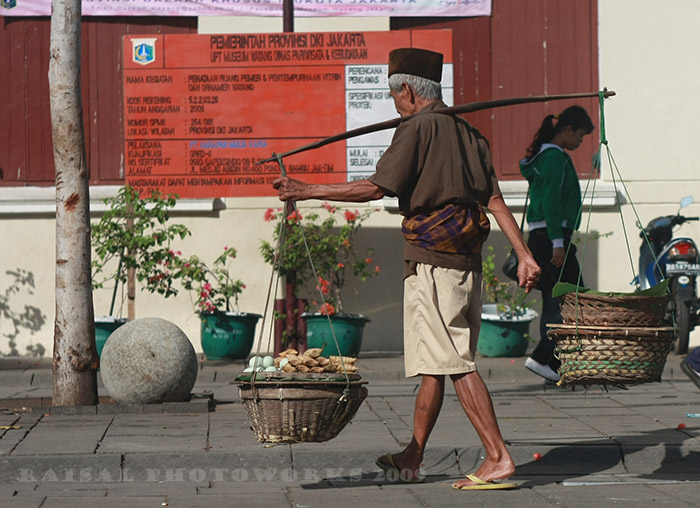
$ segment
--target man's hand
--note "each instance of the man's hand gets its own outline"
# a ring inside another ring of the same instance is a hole
[[[286,177],[279,177],[272,184],[274,189],[278,190],[279,199],[283,201],[299,201],[307,199],[308,189],[308,185],[304,182]]]
[[[527,294],[528,293],[537,286],[541,273],[541,269],[532,256],[533,255],[527,255],[518,261],[518,272],[519,286],[524,288]]]

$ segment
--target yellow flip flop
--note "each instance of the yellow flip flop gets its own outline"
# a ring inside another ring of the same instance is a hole
[[[403,483],[421,483],[424,481],[424,477],[407,478],[403,473],[398,467],[395,462],[392,454],[388,453],[380,457],[374,462],[379,468],[388,473],[392,472],[399,481]],[[381,461],[382,457],[386,462]]]
[[[512,489],[517,487],[517,484],[513,483],[502,483],[499,481],[486,481],[481,479],[474,475],[471,474],[466,476],[474,485],[458,486],[454,483],[452,484],[452,488],[460,490],[499,490]]]

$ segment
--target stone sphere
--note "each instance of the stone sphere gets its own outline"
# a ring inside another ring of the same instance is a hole
[[[104,386],[115,401],[122,404],[140,404],[187,401],[196,380],[198,363],[195,351],[186,334],[175,324],[160,318],[141,318],[126,323],[113,332],[108,338],[101,355],[101,373]]]

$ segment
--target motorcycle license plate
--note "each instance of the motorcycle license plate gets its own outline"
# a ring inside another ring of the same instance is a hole
[[[678,262],[673,263],[666,263],[666,274],[673,274],[682,273],[687,274],[700,275],[700,264],[696,263]]]

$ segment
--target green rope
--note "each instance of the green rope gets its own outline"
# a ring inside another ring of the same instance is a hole
[[[310,250],[302,228],[300,231],[306,253],[309,259],[310,264],[314,280],[318,281],[318,275],[314,266]],[[346,387],[343,394],[338,402],[345,402],[349,393],[350,381],[347,370],[345,367],[345,362],[341,360],[341,364],[346,381]],[[329,312],[326,312],[330,329],[338,353],[340,356],[340,346]],[[281,176],[286,178],[286,169],[283,163],[283,155],[275,152],[274,156],[280,167]],[[283,237],[284,225],[286,221],[282,220],[280,224],[280,232],[278,236],[278,253],[280,253],[284,245]],[[325,308],[325,298],[319,287],[318,289],[320,298]],[[292,209],[298,216],[298,209],[296,203],[292,202]]]
[[[601,148],[604,144],[607,148],[608,142],[606,138],[604,104],[606,89],[598,93],[600,116],[600,141],[598,150],[594,155],[591,168],[584,191],[576,222],[579,223],[582,217],[586,199],[589,195],[589,187],[590,189],[590,199],[588,207],[588,212],[581,256],[581,261],[576,285],[575,302],[575,308],[579,309],[579,296],[580,286],[578,282],[582,279],[583,263],[588,245],[591,218],[593,213],[593,201],[597,180],[600,175],[601,161]],[[570,241],[565,254],[565,262],[563,263],[559,273],[558,282],[560,282],[573,242],[574,241]],[[575,325],[576,334],[579,338],[579,344],[576,350],[581,350],[581,340],[578,334],[579,326],[579,317],[578,312],[575,313],[576,319]],[[627,243],[629,253],[629,243]]]
[[[599,98],[600,122],[600,144],[608,144],[606,137],[605,121],[604,110],[604,104],[606,89],[598,93]]]

